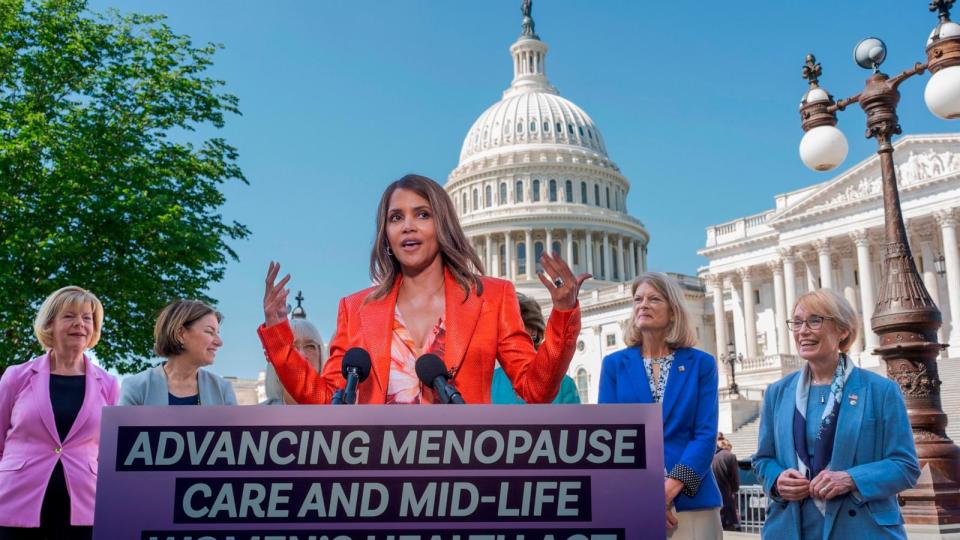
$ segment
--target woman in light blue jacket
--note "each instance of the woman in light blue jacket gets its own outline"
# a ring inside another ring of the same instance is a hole
[[[237,401],[232,386],[224,379],[202,368],[212,364],[218,350],[223,344],[219,334],[221,314],[207,304],[193,300],[177,300],[167,306],[159,316],[154,329],[155,344],[154,352],[166,360],[159,365],[122,380],[120,405],[236,405]]]
[[[855,311],[842,296],[829,289],[820,289],[799,297],[789,324],[800,356],[807,362],[801,370],[771,385],[764,397],[757,454],[753,455],[753,466],[770,500],[762,537],[776,540],[879,539],[906,539],[903,523],[895,495],[915,485],[920,472],[907,411],[899,388],[895,382],[855,366],[846,353],[857,336],[859,322]]]

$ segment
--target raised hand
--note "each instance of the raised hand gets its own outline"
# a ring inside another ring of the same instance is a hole
[[[284,287],[292,277],[288,274],[277,283],[274,283],[280,271],[280,264],[271,260],[265,280],[265,288],[263,304],[266,326],[272,326],[284,321],[287,316],[287,304],[286,302],[289,291]]]
[[[591,274],[585,273],[575,276],[564,260],[559,256],[543,252],[540,261],[543,271],[538,271],[538,277],[550,293],[554,308],[563,311],[575,308],[580,288],[583,282],[590,278]]]

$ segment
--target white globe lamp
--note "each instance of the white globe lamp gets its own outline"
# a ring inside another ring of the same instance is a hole
[[[935,115],[943,119],[955,119],[960,118],[960,66],[950,66],[939,70],[929,79],[924,92],[924,99],[929,110]]]
[[[833,126],[825,125],[815,127],[806,132],[800,143],[799,150],[801,159],[806,166],[817,171],[828,171],[840,165],[846,157],[848,152],[848,144],[843,132]]]

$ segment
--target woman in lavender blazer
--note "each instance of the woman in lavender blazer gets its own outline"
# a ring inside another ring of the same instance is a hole
[[[84,539],[92,536],[102,406],[116,404],[120,389],[115,379],[90,361],[83,352],[98,343],[103,316],[102,305],[92,293],[78,287],[65,287],[50,295],[42,305],[34,323],[34,330],[46,353],[25,363],[8,368],[0,380],[0,540],[28,538]]]

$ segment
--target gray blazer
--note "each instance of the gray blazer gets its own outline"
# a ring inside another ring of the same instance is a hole
[[[169,404],[169,392],[166,377],[161,364],[137,374],[126,378],[122,381],[119,405],[137,405],[164,406]],[[201,405],[236,405],[237,401],[231,384],[221,377],[201,368],[198,372],[198,383]]]

